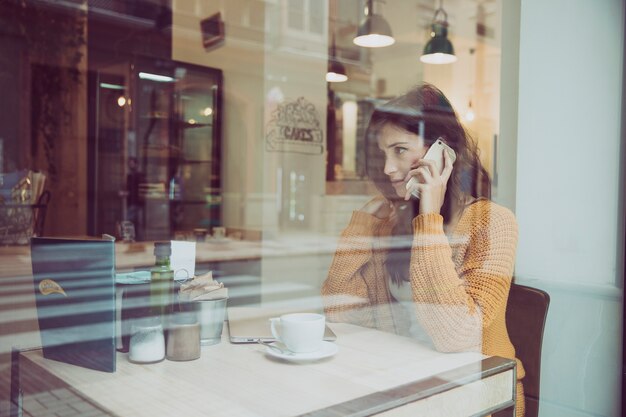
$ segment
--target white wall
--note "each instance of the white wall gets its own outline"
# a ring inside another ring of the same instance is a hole
[[[615,254],[621,109],[622,52],[623,32],[622,2],[618,0],[538,1],[522,1],[521,19],[520,74],[517,198],[517,207],[522,233],[518,255],[518,273],[528,277],[549,277],[554,280],[604,285],[612,285],[615,280]],[[537,28],[551,28],[549,34]],[[544,235],[543,239],[537,241],[532,237]],[[547,206],[537,202],[549,202]]]
[[[624,5],[620,0],[526,0],[521,2],[516,190],[516,212],[520,233],[516,270],[517,281],[548,290],[552,299],[544,340],[541,416],[616,416],[619,412],[621,374],[622,289],[616,267],[624,248],[617,248],[619,228],[619,169],[622,81]]]

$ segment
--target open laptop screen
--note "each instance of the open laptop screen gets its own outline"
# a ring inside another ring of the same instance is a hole
[[[115,263],[114,242],[106,240],[89,240],[50,238],[32,238],[31,243],[31,255],[37,313],[44,357],[93,369],[110,372],[115,372],[115,304],[114,269]]]

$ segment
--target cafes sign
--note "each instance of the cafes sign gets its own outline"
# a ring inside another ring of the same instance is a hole
[[[318,113],[314,105],[308,101],[304,97],[300,97],[294,101],[286,102],[278,104],[276,109],[273,111],[268,125],[266,137],[266,150],[272,152],[285,152],[311,154],[322,154],[324,146],[323,141],[323,134]]]

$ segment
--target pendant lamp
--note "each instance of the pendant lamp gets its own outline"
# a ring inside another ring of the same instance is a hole
[[[368,0],[367,6],[365,12],[365,17],[359,26],[357,35],[353,40],[354,43],[359,46],[373,48],[390,46],[395,43],[389,23],[380,15],[373,12],[373,0]]]
[[[345,66],[337,60],[336,53],[335,36],[333,34],[330,58],[328,62],[328,70],[326,76],[326,82],[344,82],[348,80],[347,73]]]
[[[454,49],[452,44],[448,38],[448,30],[447,13],[444,11],[441,0],[440,6],[435,12],[431,26],[431,37],[425,46],[419,61],[430,64],[449,64],[457,61],[457,58],[454,54]],[[443,18],[439,17],[440,13]]]
[[[329,62],[328,71],[326,75],[326,82],[344,82],[348,80],[346,73],[345,67],[339,62],[335,60],[330,60]]]

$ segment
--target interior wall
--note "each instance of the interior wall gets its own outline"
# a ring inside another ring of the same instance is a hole
[[[317,203],[325,192],[325,185],[327,84],[325,78],[327,66],[328,36],[328,2],[308,1],[307,8],[317,8],[314,14],[322,17],[323,27],[320,32],[307,24],[301,26],[288,21],[290,3],[266,4],[266,17],[268,24],[268,36],[266,40],[264,90],[264,185],[263,226],[265,245],[283,241],[298,247],[304,247],[308,244],[317,245],[320,211]],[[329,254],[314,253],[299,257],[264,257],[261,262],[262,278],[262,299],[264,303],[284,301],[289,302],[296,297],[304,297],[312,303],[311,308],[321,308],[320,277],[325,277],[329,262]],[[304,235],[310,236],[310,241],[299,240]],[[310,134],[317,139],[310,142]]]
[[[264,191],[269,200],[264,208],[264,231],[314,231],[318,214],[313,208],[313,202],[325,193],[325,184],[327,84],[325,78],[327,66],[328,36],[328,2],[307,2],[310,8],[318,8],[314,15],[322,16],[323,28],[320,33],[307,26],[293,28],[287,20],[289,3],[285,2],[278,5],[267,4],[266,19],[271,22],[266,43],[265,76],[264,80],[265,96],[264,143],[265,176]],[[321,139],[319,146],[305,140],[286,140],[289,131],[282,129],[291,129],[296,135],[299,130],[313,132]],[[277,148],[269,144],[274,136],[285,141]]]
[[[516,270],[517,281],[547,290],[552,299],[545,334],[543,350],[541,416],[614,416],[619,414],[621,372],[622,286],[616,268],[619,262],[617,256],[619,205],[619,167],[620,133],[623,111],[621,107],[624,29],[624,4],[621,0],[585,1],[554,0],[550,2],[528,0],[521,3],[516,199],[516,212],[520,233]],[[551,28],[548,41],[545,31],[536,28]]]
[[[277,106],[303,97],[315,107],[325,143],[326,111],[326,83],[324,79],[327,62],[327,36],[326,27],[319,39],[303,30],[300,34],[286,27],[285,4],[243,1],[174,2],[173,19],[173,59],[222,69],[224,77],[223,142],[222,175],[224,200],[223,219],[225,226],[262,230],[268,236],[274,236],[281,230],[314,228],[317,223],[313,206],[315,200],[324,193],[325,154],[321,151],[315,154],[295,152],[275,152],[267,150],[266,138],[273,113]],[[225,24],[225,44],[206,52],[201,43],[200,20],[220,11]],[[297,201],[297,216],[304,215],[303,222],[289,220],[289,199]],[[290,196],[289,177],[290,173],[296,173],[297,191]],[[310,7],[323,7],[322,16],[328,16],[326,3],[312,2]]]
[[[251,229],[262,229],[262,224],[263,150],[263,135],[265,39],[263,14],[255,16],[262,24],[251,29],[249,22],[250,17],[259,11],[250,8],[252,2],[232,0],[228,2],[173,2],[173,44],[172,58],[176,60],[221,69],[223,73],[222,166],[223,210],[223,224],[228,227],[241,227]],[[199,21],[220,11],[225,24],[225,39],[224,44],[208,52],[203,48]]]

